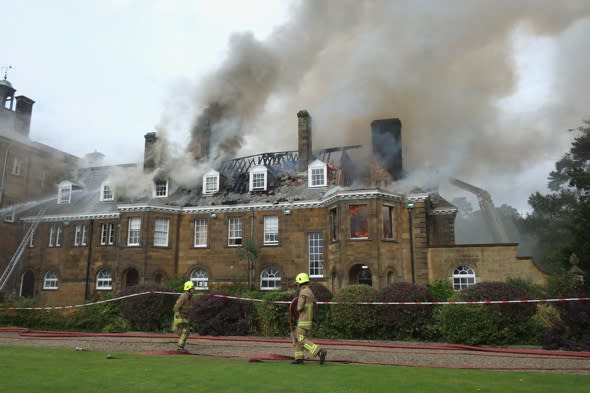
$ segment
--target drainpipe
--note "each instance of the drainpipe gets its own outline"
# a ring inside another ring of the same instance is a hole
[[[255,262],[254,260],[250,261],[249,257],[248,260],[248,278],[250,291],[254,289]],[[249,239],[254,242],[255,242],[254,237],[254,231],[255,219],[254,210],[252,207],[250,210],[250,235]]]
[[[6,148],[5,150],[3,162],[3,166],[2,175],[0,181],[0,207],[2,206],[3,200],[5,182],[6,168],[7,170],[8,155],[12,144],[10,143],[9,143]]]
[[[414,203],[408,200],[407,207],[409,215],[409,224],[410,246],[410,255],[411,269],[412,283],[415,284],[415,270],[414,251],[414,247],[413,224],[413,213]]]
[[[176,230],[176,239],[175,243],[174,260],[174,271],[173,275],[178,275],[179,262],[179,258],[180,238],[181,216],[179,212],[176,217],[176,223],[177,221]],[[193,224],[194,226],[194,221]],[[194,242],[194,237],[193,240]]]
[[[89,298],[89,288],[90,272],[90,268],[92,259],[93,243],[93,236],[94,220],[90,220],[89,226],[88,237],[89,246],[87,260],[87,265],[85,283],[85,296],[84,298],[86,302]]]

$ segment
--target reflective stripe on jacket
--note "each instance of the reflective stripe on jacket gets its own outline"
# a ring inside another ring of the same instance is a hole
[[[313,317],[313,310],[315,299],[315,297],[309,285],[305,284],[300,287],[300,289],[297,304],[297,308],[299,315],[297,326],[304,329],[311,329],[312,325]]]

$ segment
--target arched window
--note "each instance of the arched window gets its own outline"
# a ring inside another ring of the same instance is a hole
[[[48,290],[54,290],[58,289],[58,276],[55,270],[50,270],[45,274],[43,284],[43,289]]]
[[[275,290],[280,289],[281,281],[281,277],[279,269],[275,267],[270,267],[262,270],[260,277],[260,290]]]
[[[190,277],[191,281],[193,281],[196,290],[208,290],[208,274],[206,270],[201,268],[196,268],[198,269],[193,270]]]
[[[112,274],[109,269],[102,269],[97,273],[96,284],[96,289],[99,290],[111,290],[112,288]]]
[[[456,290],[461,290],[473,285],[476,283],[476,278],[475,273],[473,269],[467,266],[462,265],[456,268],[453,272],[452,279],[453,277],[453,288]]]

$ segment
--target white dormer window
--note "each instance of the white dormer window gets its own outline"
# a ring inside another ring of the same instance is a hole
[[[323,187],[327,186],[327,165],[323,162],[319,160],[315,160],[315,161],[311,163],[308,167],[308,187]]]
[[[59,184],[58,189],[58,194],[57,203],[60,204],[68,204],[71,202],[72,184],[72,183],[68,181],[64,181]]]
[[[208,195],[217,193],[219,190],[219,182],[220,184],[219,176],[219,172],[215,171],[216,170],[212,170],[208,172],[203,176],[203,188],[202,193]]]
[[[264,166],[254,166],[249,172],[249,191],[263,191],[267,190],[267,168]]]
[[[105,182],[101,184],[101,189],[100,200],[103,201],[110,201],[114,200],[114,193],[112,185],[110,182]]]
[[[158,180],[154,181],[154,196],[159,198],[162,197],[167,197],[168,195],[168,180]]]

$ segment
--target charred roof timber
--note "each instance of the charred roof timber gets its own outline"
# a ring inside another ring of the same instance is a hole
[[[402,160],[401,127],[401,121],[396,118],[376,120],[371,122],[372,136],[372,148],[374,159],[380,163],[389,173],[394,181],[401,179],[403,175]]]

